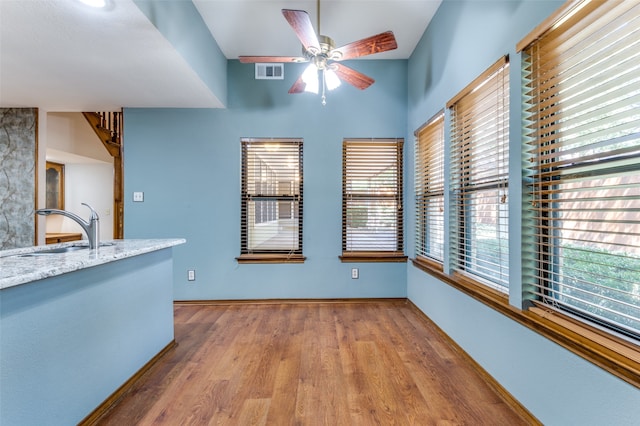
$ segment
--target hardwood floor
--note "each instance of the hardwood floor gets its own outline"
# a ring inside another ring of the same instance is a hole
[[[175,335],[178,345],[149,370],[98,424],[107,425],[317,425],[441,425],[463,424],[510,425],[529,424],[536,419],[521,417],[522,412],[506,403],[439,330],[405,300],[385,300],[339,303],[321,302],[200,305],[175,304]]]

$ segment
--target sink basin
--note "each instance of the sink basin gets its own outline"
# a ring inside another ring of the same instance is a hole
[[[65,253],[80,250],[88,249],[88,246],[68,246],[66,247],[62,247],[49,249],[40,251],[33,253],[34,254],[48,254]]]
[[[13,255],[19,257],[29,257],[46,256],[58,254],[62,254],[75,252],[81,250],[88,250],[89,248],[88,243],[79,243],[73,245],[62,247],[51,248],[33,252]],[[111,246],[115,244],[114,242],[100,242],[99,247]]]
[[[22,254],[20,257],[45,256],[48,255],[66,253],[74,252],[80,250],[84,250],[88,249],[88,246],[68,246],[66,247],[61,247],[43,250],[31,253]]]

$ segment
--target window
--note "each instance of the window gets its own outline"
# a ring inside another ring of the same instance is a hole
[[[640,2],[627,0],[590,1],[569,0],[516,45],[522,57],[522,150],[512,151],[510,158],[522,166],[523,185],[512,189],[522,210],[522,240],[512,257],[520,265],[517,271],[500,270],[497,266],[507,264],[506,196],[508,147],[506,143],[508,122],[507,59],[499,61],[447,104],[451,111],[451,156],[444,161],[451,169],[450,187],[445,196],[450,232],[446,236],[451,272],[415,258],[413,265],[632,385],[640,388]],[[493,86],[503,93],[504,105],[488,96],[481,102],[483,91]],[[481,145],[484,137],[498,143]],[[496,190],[500,196],[480,198]],[[479,100],[473,104],[464,99],[468,97]],[[485,128],[495,122],[494,130]]]
[[[419,259],[434,260],[442,264],[444,245],[444,113],[441,111],[432,118],[416,132],[415,174],[416,208],[416,254]]]
[[[302,230],[303,192],[302,163],[302,141],[295,139],[241,139],[242,157],[241,182],[241,255],[237,259],[239,263],[291,262],[302,262]]]
[[[577,319],[636,339],[640,338],[640,6],[637,2],[607,1],[603,2],[574,2],[574,7],[546,31],[522,43],[526,109],[525,150],[529,158],[525,176],[533,216],[523,229],[531,244],[525,244],[525,298],[533,304],[561,312]]]
[[[450,257],[452,270],[504,292],[508,291],[509,268],[508,249],[508,214],[507,195],[509,140],[509,93],[508,60],[505,56],[486,71],[447,104],[451,112],[451,184]]]
[[[403,169],[402,165],[403,151],[403,139],[351,139],[343,141],[342,257],[342,261],[406,261],[403,250]]]

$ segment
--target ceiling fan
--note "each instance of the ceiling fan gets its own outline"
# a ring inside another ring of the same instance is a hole
[[[334,41],[330,37],[323,35],[316,35],[308,13],[302,10],[282,9],[282,13],[302,44],[302,56],[295,57],[283,56],[239,56],[240,63],[265,63],[284,62],[295,63],[310,62],[309,66],[287,92],[291,94],[306,92],[318,93],[319,88],[322,83],[322,105],[326,104],[325,88],[332,90],[340,85],[340,80],[344,81],[361,90],[368,88],[375,80],[368,76],[340,63],[342,61],[396,49],[397,45],[393,32],[388,31],[350,43],[336,49]],[[320,28],[320,1],[317,2],[318,28]]]

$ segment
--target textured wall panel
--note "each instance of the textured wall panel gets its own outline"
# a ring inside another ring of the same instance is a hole
[[[35,203],[36,171],[37,108],[5,108],[0,110],[0,250],[34,245],[35,231],[34,209]]]

